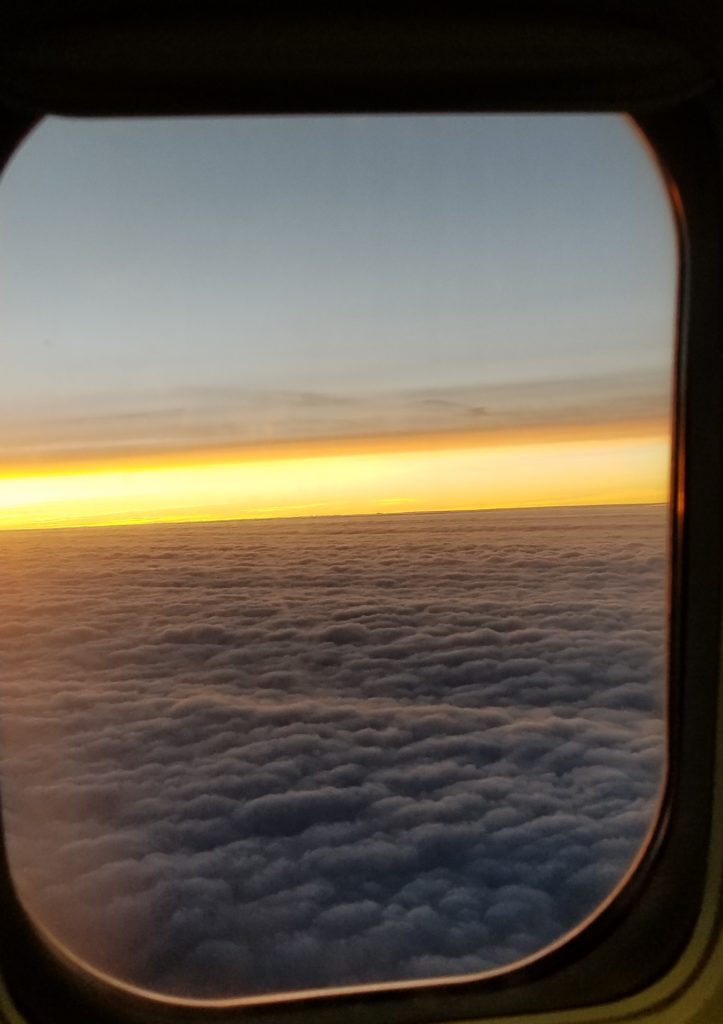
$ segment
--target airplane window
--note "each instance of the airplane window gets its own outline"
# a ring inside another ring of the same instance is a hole
[[[14,885],[42,935],[90,970],[155,994],[205,1000],[456,978],[506,969],[564,939],[621,889],[654,830],[666,769],[666,616],[668,496],[678,253],[673,216],[660,171],[644,142],[624,117],[535,115],[240,118],[44,122],[15,156],[0,187],[3,374],[0,378],[0,629],[3,818]]]

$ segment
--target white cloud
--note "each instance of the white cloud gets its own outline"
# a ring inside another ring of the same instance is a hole
[[[626,871],[651,822],[663,759],[664,526],[662,509],[438,515],[5,534],[0,637],[5,721],[4,801],[11,860],[24,899],[62,941],[99,967],[140,985],[175,994],[221,996],[477,971],[510,962],[554,940],[588,914]]]

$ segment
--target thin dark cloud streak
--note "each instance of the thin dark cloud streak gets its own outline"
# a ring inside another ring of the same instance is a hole
[[[451,444],[456,433],[475,432],[483,440],[503,431],[548,431],[576,427],[584,435],[584,429],[606,427],[625,429],[647,421],[662,424],[669,419],[669,386],[663,374],[649,369],[635,373],[505,382],[491,380],[457,386],[338,392],[220,386],[200,386],[125,394],[74,395],[65,399],[17,407],[9,403],[5,419],[0,419],[0,463],[10,465],[28,460],[125,456],[201,451],[215,446],[229,450],[239,447],[386,437],[393,440],[410,434],[449,434]]]
[[[479,972],[509,964],[555,940],[593,911],[623,877],[651,825],[664,764],[664,511],[661,507],[365,517],[4,535],[0,660],[4,722],[4,814],[14,875],[26,905],[76,954],[125,981],[167,993],[207,998]]]

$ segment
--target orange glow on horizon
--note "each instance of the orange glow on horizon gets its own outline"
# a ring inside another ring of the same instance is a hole
[[[178,453],[164,463],[156,459],[40,467],[0,475],[0,530],[224,520],[548,506],[646,503],[667,501],[670,441],[663,425],[620,437],[612,430],[592,430],[585,439],[555,436],[534,440],[518,433],[515,443],[440,435],[426,446],[419,438],[396,446],[389,437],[386,446],[357,439],[295,450],[288,448],[240,453],[187,453],[185,461]]]
[[[114,468],[140,469],[220,463],[264,461],[299,457],[421,451],[464,448],[501,447],[547,442],[648,437],[667,434],[669,427],[665,420],[639,418],[632,420],[547,425],[543,428],[528,426],[498,427],[468,431],[453,429],[446,431],[346,435],[341,437],[280,438],[273,440],[211,446],[155,447],[147,450],[137,446],[92,447],[81,450],[64,449],[33,454],[21,450],[10,453],[0,450],[0,480],[8,477],[105,471]]]

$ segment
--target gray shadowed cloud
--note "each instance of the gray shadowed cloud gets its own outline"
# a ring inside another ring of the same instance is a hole
[[[622,878],[650,827],[663,768],[664,511],[653,508],[473,513],[4,534],[0,636],[5,732],[4,802],[12,866],[23,900],[63,943],[104,971],[164,993],[212,997],[477,972],[508,964],[558,938],[588,915]]]

